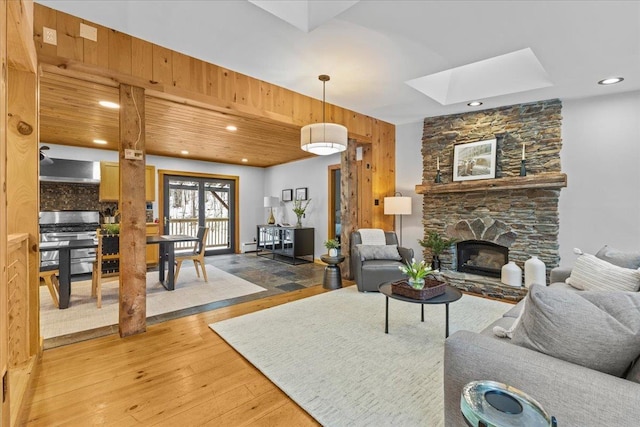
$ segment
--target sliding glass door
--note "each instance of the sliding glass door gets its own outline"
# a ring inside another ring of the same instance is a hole
[[[165,175],[163,184],[164,192],[164,234],[184,234],[196,236],[198,226],[209,227],[206,245],[206,254],[210,255],[218,253],[232,253],[235,246],[235,212],[233,212],[235,204],[235,181],[231,180],[181,176]]]

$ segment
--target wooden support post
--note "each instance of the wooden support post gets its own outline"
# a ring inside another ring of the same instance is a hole
[[[19,70],[9,66],[7,70],[7,122],[6,135],[7,141],[6,150],[7,160],[6,179],[7,203],[6,212],[7,230],[8,234],[27,233],[29,238],[28,275],[28,300],[25,306],[26,313],[21,313],[22,318],[26,319],[23,327],[28,329],[29,345],[29,355],[36,355],[40,350],[39,319],[39,265],[40,255],[38,250],[39,232],[38,216],[39,208],[39,184],[38,179],[39,171],[38,134],[37,75],[31,72]]]
[[[8,313],[8,294],[7,285],[8,281],[7,260],[7,242],[8,238],[7,225],[7,208],[6,179],[7,159],[6,155],[7,139],[6,131],[7,123],[7,48],[6,31],[3,30],[0,40],[0,255],[0,302],[0,387],[8,380],[8,347],[9,343],[8,328],[9,322]],[[0,391],[0,426],[10,425],[10,401],[9,390],[2,387]],[[3,0],[0,4],[0,28],[7,29],[7,3]]]
[[[342,276],[347,279],[352,279],[350,259],[350,236],[352,231],[357,230],[358,226],[358,175],[356,153],[356,146],[357,144],[355,140],[349,140],[346,151],[341,154],[341,252],[345,257],[345,261],[341,266]]]
[[[146,213],[145,190],[145,111],[144,89],[123,84],[120,87],[120,141],[119,145],[120,177],[120,243],[119,332],[121,337],[146,332]],[[131,159],[126,155],[131,149],[133,153],[139,153],[139,158]]]

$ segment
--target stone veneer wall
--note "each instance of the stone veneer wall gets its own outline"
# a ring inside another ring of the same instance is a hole
[[[436,172],[436,157],[439,155],[442,183],[453,182],[453,148],[456,144],[497,138],[496,178],[519,176],[522,144],[526,143],[526,164],[528,177],[545,172],[560,172],[561,128],[561,100],[549,100],[533,103],[516,105],[475,112],[429,118],[425,118],[422,144],[423,182],[433,182]],[[560,189],[516,189],[436,194],[425,194],[423,200],[423,221],[425,237],[431,230],[464,240],[480,237],[495,224],[508,236],[509,258],[521,267],[530,256],[537,255],[546,265],[548,271],[559,264],[558,238],[559,226],[558,202]],[[521,291],[504,286],[504,295],[491,291],[492,296],[502,297],[522,295]],[[444,267],[451,269],[454,261],[452,251],[448,251],[441,256]],[[468,287],[456,285],[477,292],[479,286],[471,280]],[[431,254],[425,249],[425,259],[430,259]]]
[[[40,182],[40,211],[65,210],[86,210],[103,212],[106,208],[117,209],[117,202],[99,202],[99,184],[93,184],[70,183],[48,182]]]

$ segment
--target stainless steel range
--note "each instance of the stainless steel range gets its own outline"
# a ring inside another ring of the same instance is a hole
[[[99,227],[99,211],[45,211],[40,213],[40,241],[44,242],[85,239],[97,239],[96,231]],[[96,254],[95,249],[80,249],[71,251],[71,274],[74,275],[88,273],[92,272],[92,266]],[[41,252],[41,267],[44,267],[58,264],[58,251]]]

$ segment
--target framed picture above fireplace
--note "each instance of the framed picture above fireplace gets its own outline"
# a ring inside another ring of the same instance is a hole
[[[453,172],[453,181],[462,181],[495,178],[496,168],[496,155],[497,139],[493,139],[485,140],[468,143],[454,145]]]

